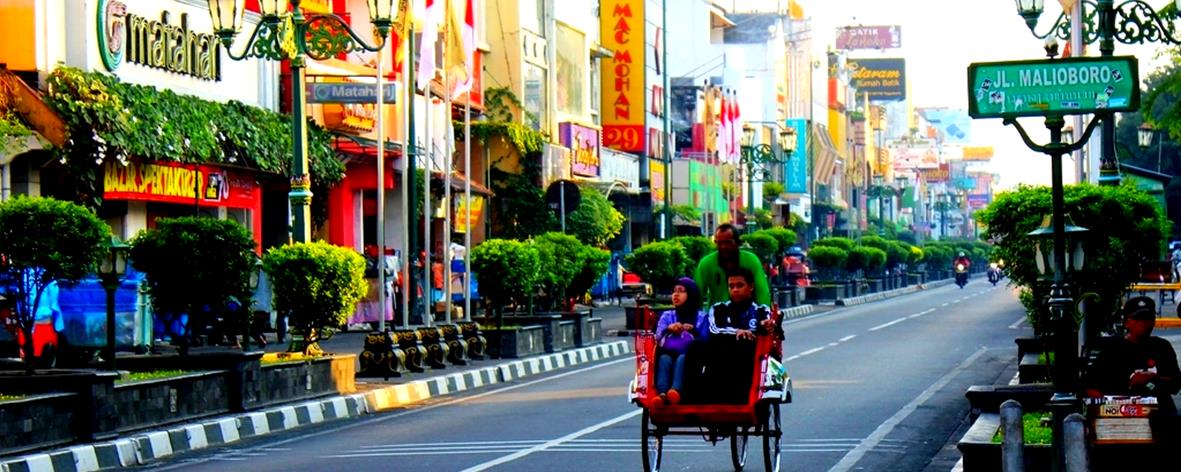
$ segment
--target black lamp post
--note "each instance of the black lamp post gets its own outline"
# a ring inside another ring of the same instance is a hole
[[[375,53],[382,48],[393,23],[393,0],[367,0],[369,19],[375,28],[379,42],[373,46],[350,28],[347,21],[333,14],[314,14],[305,17],[300,8],[300,0],[259,0],[262,20],[250,35],[246,45],[240,54],[234,54],[231,49],[234,37],[242,29],[245,0],[207,0],[214,31],[225,47],[227,55],[234,60],[253,58],[276,60],[290,60],[291,77],[293,150],[289,198],[291,209],[292,238],[294,242],[311,242],[310,207],[312,196],[307,154],[307,129],[305,113],[304,67],[307,59],[323,60],[361,49]],[[288,11],[288,3],[292,12],[289,22],[280,17]]]
[[[262,260],[256,257],[250,273],[248,281],[248,287],[252,295],[251,300],[243,300],[240,308],[244,311],[245,327],[242,344],[242,349],[244,353],[250,349],[254,313],[252,309],[252,304],[253,298],[259,286],[262,268]]]
[[[1181,45],[1181,36],[1170,18],[1163,15],[1169,7],[1156,10],[1142,0],[1125,0],[1117,6],[1113,0],[1079,0],[1082,4],[1081,10],[1082,36],[1083,43],[1088,44],[1098,41],[1102,57],[1113,57],[1115,40],[1125,44],[1158,43]],[[1101,134],[1102,138],[1099,184],[1119,185],[1120,177],[1115,149],[1115,125],[1112,112],[1097,113],[1102,122]],[[1069,40],[1071,31],[1071,23],[1068,12],[1063,12],[1045,33],[1037,34],[1036,27],[1044,6],[1044,0],[1016,0],[1018,11],[1036,38],[1045,39],[1054,36],[1063,40]],[[1171,14],[1181,15],[1181,0],[1173,0]]]
[[[108,249],[101,262],[98,274],[102,285],[106,293],[106,309],[107,313],[106,332],[106,351],[104,355],[107,370],[115,370],[115,354],[116,350],[115,335],[116,328],[115,315],[115,294],[126,272],[127,262],[127,257],[130,247],[118,239],[112,236]]]
[[[794,150],[796,142],[794,129],[789,127],[781,131],[778,136],[778,147],[781,152],[777,153],[771,144],[754,144],[755,130],[748,124],[744,124],[741,142],[741,155],[740,159],[745,169],[748,182],[748,189],[747,232],[752,231],[754,224],[754,181],[769,181],[772,174],[765,168],[763,164],[785,164]]]

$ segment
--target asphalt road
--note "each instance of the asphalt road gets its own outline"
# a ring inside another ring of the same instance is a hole
[[[1014,337],[1030,334],[1014,291],[977,280],[962,289],[952,285],[874,303],[835,310],[787,323],[785,355],[795,386],[795,403],[783,406],[783,471],[892,471],[950,470],[944,446],[964,421],[968,405],[962,394],[969,385],[1005,382],[1015,362]],[[640,471],[640,409],[626,402],[625,390],[635,362],[629,357],[483,390],[361,420],[340,422],[183,456],[152,468],[199,471],[246,470],[253,472],[302,470],[375,471],[427,470],[432,471]],[[696,436],[668,438],[663,470],[708,471],[731,470],[728,443],[711,444]],[[761,470],[761,445],[751,441],[747,470]]]

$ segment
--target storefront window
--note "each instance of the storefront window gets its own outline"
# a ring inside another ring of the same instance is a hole
[[[520,23],[522,29],[526,29],[535,33],[544,35],[544,30],[541,28],[544,23],[544,0],[520,0]]]
[[[557,60],[557,108],[559,112],[569,115],[581,116],[585,114],[584,95],[584,86],[586,79],[586,66],[587,54],[584,34],[566,25],[559,23],[556,28]]]
[[[532,128],[540,130],[543,124],[546,120],[545,114],[546,82],[546,73],[544,69],[535,65],[526,63],[524,67],[524,95],[523,102],[526,110],[532,116],[528,116],[524,119]]]

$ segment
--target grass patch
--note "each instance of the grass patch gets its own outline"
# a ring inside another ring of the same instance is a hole
[[[131,372],[125,377],[119,379],[115,383],[119,384],[124,383],[161,379],[182,376],[192,372],[188,371],[175,369],[173,370],[159,370],[143,372]]]
[[[1025,444],[1043,444],[1047,445],[1051,444],[1052,438],[1052,429],[1049,423],[1050,414],[1045,411],[1036,411],[1032,412],[1024,413],[1022,417],[1024,440]],[[992,438],[992,443],[997,444],[1003,442],[1003,431],[999,429]],[[1042,424],[1042,418],[1046,418],[1046,425]]]
[[[276,353],[265,353],[259,362],[263,365],[267,365],[287,363],[298,362],[304,362],[326,357],[325,355],[310,355],[300,352],[280,352]]]
[[[1038,358],[1038,362],[1043,365],[1052,365],[1054,361],[1055,357],[1054,352],[1042,352]]]
[[[0,401],[5,401],[18,400],[25,397],[22,395],[16,395],[0,394]]]

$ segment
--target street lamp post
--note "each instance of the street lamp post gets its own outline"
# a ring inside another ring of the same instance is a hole
[[[1052,160],[1052,196],[1051,225],[1047,229],[1052,236],[1052,254],[1046,258],[1039,257],[1039,265],[1053,267],[1053,279],[1047,304],[1050,314],[1051,325],[1054,329],[1054,348],[1053,380],[1055,392],[1048,407],[1052,410],[1053,424],[1053,471],[1065,470],[1064,445],[1062,435],[1062,419],[1078,406],[1077,334],[1070,308],[1073,303],[1069,293],[1065,277],[1067,265],[1066,250],[1067,227],[1064,206],[1064,191],[1062,165],[1063,156],[1084,146],[1100,120],[1107,122],[1107,118],[1092,119],[1086,128],[1081,139],[1074,143],[1064,143],[1062,139],[1065,122],[1063,115],[1050,115],[1045,118],[1045,125],[1050,132],[1051,141],[1044,145],[1035,144],[1015,117],[1004,118],[1004,124],[1015,126],[1027,146],[1033,150],[1050,156]],[[1077,266],[1082,265],[1081,256]],[[1038,252],[1042,252],[1039,244]]]
[[[1142,0],[1126,0],[1116,6],[1114,0],[1077,0],[1082,2],[1082,39],[1084,44],[1090,44],[1098,40],[1101,56],[1108,57],[1113,56],[1115,40],[1125,44],[1158,43],[1181,45],[1181,37],[1170,19],[1161,15],[1168,7],[1156,10]],[[1117,157],[1115,151],[1115,125],[1112,112],[1097,113],[1102,122],[1099,184],[1118,185],[1120,180]],[[1052,36],[1065,40],[1070,38],[1071,24],[1068,12],[1063,12],[1047,32],[1039,34],[1036,30],[1038,19],[1043,11],[1044,0],[1016,0],[1018,12],[1024,19],[1032,34],[1041,40]],[[1173,0],[1173,13],[1181,16],[1181,0]]]
[[[310,242],[311,236],[310,207],[312,196],[307,154],[307,129],[305,115],[304,67],[306,59],[323,60],[361,49],[373,52],[379,51],[383,46],[392,24],[393,0],[367,0],[370,21],[374,25],[379,41],[375,46],[363,39],[349,27],[347,21],[333,14],[313,14],[305,17],[300,8],[300,0],[259,0],[262,19],[251,34],[242,52],[236,55],[231,48],[234,37],[242,28],[245,0],[207,0],[214,31],[225,47],[228,56],[235,60],[254,58],[276,60],[290,60],[292,101],[292,128],[293,150],[289,198],[292,218],[292,239],[296,242]],[[288,3],[292,12],[287,17]]]
[[[115,295],[125,273],[127,265],[127,257],[130,247],[112,236],[107,252],[100,263],[99,272],[99,277],[106,294],[106,347],[104,355],[106,370],[115,370],[116,366],[115,359],[116,346],[115,339],[116,324],[115,319]]]
[[[741,142],[741,155],[740,159],[745,169],[748,181],[748,189],[747,232],[751,231],[754,219],[754,182],[769,180],[771,173],[762,166],[766,164],[784,164],[794,151],[796,141],[794,129],[789,127],[779,132],[778,145],[780,153],[776,153],[774,147],[769,144],[754,144],[755,129],[748,124],[744,124]]]
[[[1147,123],[1143,123],[1138,129],[1138,144],[1142,149],[1146,149],[1152,145],[1154,136],[1157,132],[1152,126]],[[1161,172],[1162,165],[1161,154],[1163,146],[1163,138],[1157,141],[1158,152],[1157,167],[1157,173]]]

